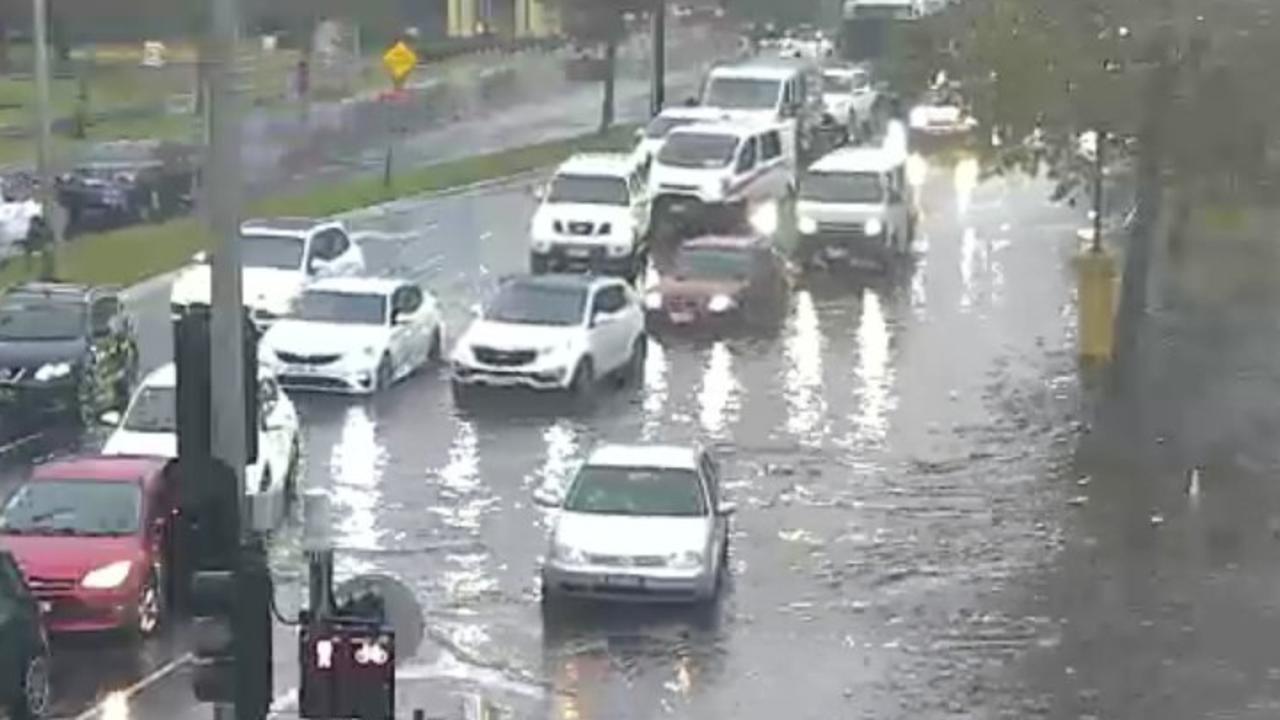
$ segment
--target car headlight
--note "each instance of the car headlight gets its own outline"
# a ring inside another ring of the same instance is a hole
[[[552,224],[553,231],[557,233],[564,233],[564,228],[563,223],[559,220],[555,220]]]
[[[769,236],[775,234],[778,228],[779,220],[778,205],[774,202],[769,202],[759,206],[753,210],[749,219],[752,227],[762,235]]]
[[[132,562],[128,560],[120,560],[97,568],[85,574],[80,583],[82,587],[89,589],[113,589],[118,587],[126,581],[132,568]]]
[[[708,303],[708,310],[714,313],[722,313],[727,312],[736,306],[736,302],[731,296],[723,294],[719,294],[712,297]]]
[[[929,123],[929,115],[927,110],[923,108],[917,108],[912,110],[909,116],[909,123],[912,128],[917,129],[921,129],[927,127]]]
[[[651,291],[646,294],[644,300],[645,307],[650,310],[657,310],[662,307],[663,299],[662,294],[655,290],[656,291]]]
[[[670,567],[680,569],[691,569],[703,566],[703,555],[698,552],[690,551],[685,553],[674,554],[668,557],[668,563]]]
[[[553,556],[558,560],[566,563],[579,565],[586,564],[587,559],[585,553],[579,549],[574,547],[558,543],[553,545]]]
[[[534,253],[543,254],[549,252],[551,248],[551,243],[545,239],[533,238],[531,241],[531,248]]]
[[[597,233],[598,235],[605,236],[612,234],[612,224],[609,222],[604,222],[599,225]]]
[[[41,365],[36,371],[34,375],[35,379],[40,382],[48,382],[64,378],[70,375],[72,371],[72,364],[69,362],[54,362]]]
[[[877,218],[870,218],[865,224],[864,229],[866,234],[870,236],[878,236],[885,230],[882,221]]]
[[[810,217],[804,216],[800,216],[797,222],[797,228],[801,234],[809,235],[814,234],[818,231],[818,225],[817,221]]]
[[[367,357],[374,357],[377,353],[377,348],[372,345],[368,345],[361,349],[361,354]]]

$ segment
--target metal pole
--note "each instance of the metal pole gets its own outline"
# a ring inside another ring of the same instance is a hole
[[[42,248],[42,273],[46,279],[52,279],[56,273],[55,252],[62,238],[62,228],[57,216],[56,197],[52,167],[50,77],[48,42],[48,13],[47,0],[33,0],[33,32],[35,63],[37,137],[37,168],[39,179],[39,192],[43,221],[52,234],[52,245]]]
[[[209,228],[216,244],[211,267],[211,349],[217,355],[211,363],[211,448],[213,457],[224,463],[235,473],[242,545],[253,527],[244,489],[244,475],[247,452],[246,445],[243,342],[244,323],[240,252],[238,235],[241,207],[239,88],[234,70],[239,22],[238,0],[211,0],[211,61],[209,68],[209,141],[206,164],[208,183],[207,193]],[[235,706],[215,705],[215,719],[236,718]]]
[[[309,491],[303,495],[303,549],[307,556],[309,572],[309,609],[312,620],[327,618],[332,614],[333,586],[333,564],[334,554],[330,536],[331,518],[331,507],[328,495],[320,491]]]
[[[660,0],[655,3],[652,15],[652,43],[651,116],[656,116],[662,111],[665,101],[666,49],[666,0]]]
[[[1092,245],[1090,249],[1094,252],[1100,252],[1102,248],[1102,224],[1104,193],[1104,151],[1106,140],[1106,133],[1102,130],[1096,130],[1095,171],[1093,193],[1093,205],[1094,209]]]

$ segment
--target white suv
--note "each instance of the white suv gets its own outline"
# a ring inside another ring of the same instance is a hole
[[[519,387],[541,390],[566,390],[581,398],[590,395],[598,379],[610,375],[626,382],[640,382],[647,348],[643,309],[633,290],[621,279],[598,276],[549,274],[537,276],[519,275],[502,281],[498,291],[458,341],[451,359],[452,385],[456,400],[465,402],[470,391],[478,386]]]
[[[545,191],[531,223],[531,269],[533,273],[592,270],[633,278],[643,269],[650,218],[650,205],[644,166],[634,154],[581,154],[570,158],[558,168]]]
[[[240,230],[240,248],[243,271],[242,288],[244,302],[259,325],[267,325],[292,312],[294,303],[307,285],[317,278],[359,275],[365,271],[363,251],[349,236],[343,224],[337,221],[302,218],[275,218],[245,221]],[[211,272],[206,258],[201,254],[196,257],[197,264],[186,269],[174,282],[171,292],[171,309],[176,313],[190,305],[210,304]]]

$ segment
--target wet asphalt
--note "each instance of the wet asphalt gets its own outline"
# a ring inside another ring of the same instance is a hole
[[[1049,205],[1047,183],[1023,178],[981,180],[973,161],[936,161],[918,190],[922,218],[913,261],[887,278],[837,274],[797,280],[783,328],[774,336],[651,342],[643,389],[603,393],[589,414],[573,414],[541,397],[511,396],[459,416],[441,369],[428,370],[372,400],[298,396],[305,432],[304,487],[328,489],[334,500],[340,576],[379,571],[398,576],[412,589],[429,621],[428,639],[399,673],[399,709],[455,714],[464,694],[481,693],[520,718],[980,717],[1036,715],[1054,704],[1035,693],[1037,673],[1063,640],[1063,624],[1040,603],[1076,508],[1077,375],[1074,361],[1071,264],[1080,211]],[[562,484],[585,452],[599,441],[693,441],[710,443],[724,466],[727,491],[740,508],[733,525],[731,580],[712,618],[675,609],[581,608],[564,626],[543,627],[536,578],[550,512],[534,502],[539,489]],[[474,193],[400,204],[352,218],[353,229],[382,233],[364,245],[373,267],[416,272],[442,300],[454,335],[500,275],[524,269],[527,219],[533,208],[532,180]],[[209,710],[191,707],[181,667],[133,696],[129,717],[204,717]],[[64,705],[70,710],[120,683],[100,680],[101,654],[87,651],[60,661]],[[304,590],[296,527],[280,532],[273,552],[282,607],[297,608]],[[135,303],[148,344],[165,343],[163,292]],[[278,708],[288,715],[296,679],[284,630],[277,644]],[[183,651],[180,639],[145,650],[136,678]]]

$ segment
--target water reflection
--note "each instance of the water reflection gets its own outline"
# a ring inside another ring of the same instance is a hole
[[[466,531],[471,534],[478,534],[481,514],[483,508],[479,503],[482,487],[479,468],[478,440],[474,424],[469,421],[459,421],[454,439],[449,452],[449,462],[436,473],[439,485],[440,501],[429,510],[447,527]]]
[[[571,477],[573,467],[579,455],[578,434],[569,420],[562,419],[544,429],[543,437],[546,447],[546,455],[542,464],[525,478],[525,486],[534,485],[533,493],[540,506],[549,507],[557,505],[567,489],[567,484]]]
[[[378,511],[383,499],[382,482],[389,455],[377,433],[377,424],[370,414],[367,406],[356,404],[346,408],[339,437],[331,451],[329,466],[333,490],[332,500],[335,512],[337,543],[344,548],[373,552],[384,549],[385,526],[379,522]],[[344,564],[358,562],[345,555]],[[345,568],[358,573],[369,568]]]
[[[956,164],[954,172],[954,181],[958,211],[962,215],[966,214],[971,206],[974,192],[978,186],[980,177],[980,167],[976,158],[970,157],[964,157]]]
[[[965,310],[969,310],[974,303],[976,290],[974,278],[977,265],[981,262],[982,249],[976,231],[973,227],[966,227],[962,233],[960,265],[962,284],[962,290],[960,300],[960,307]]]
[[[740,389],[732,367],[732,356],[726,344],[722,341],[717,341],[711,350],[698,397],[700,412],[700,423],[705,432],[715,437],[723,437],[728,424],[736,418],[737,402],[737,395]]]
[[[654,441],[664,423],[664,413],[668,400],[669,391],[668,382],[669,364],[665,349],[662,344],[649,339],[644,378],[644,387],[642,440],[647,441]]]
[[[796,294],[792,331],[784,342],[788,365],[784,381],[788,408],[787,431],[803,444],[812,446],[820,443],[824,430],[821,426],[826,413],[826,401],[823,394],[823,340],[818,316],[812,294],[804,289]]]
[[[855,374],[858,381],[861,395],[856,425],[856,432],[860,441],[880,443],[884,441],[888,430],[887,418],[892,402],[893,371],[890,354],[891,336],[879,294],[868,288],[863,295],[862,312],[857,332],[859,359]]]

